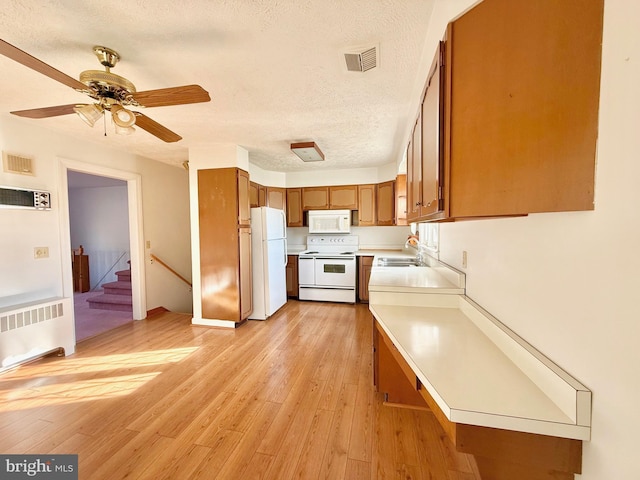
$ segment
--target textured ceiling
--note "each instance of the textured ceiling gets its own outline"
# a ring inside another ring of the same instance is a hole
[[[210,93],[212,101],[208,103],[145,109],[143,113],[184,137],[175,144],[166,144],[140,129],[132,136],[116,136],[110,125],[97,124],[92,130],[75,115],[36,120],[24,120],[175,165],[187,159],[189,146],[210,143],[233,143],[248,149],[250,161],[266,170],[285,171],[370,167],[396,161],[402,152],[406,127],[415,108],[418,67],[434,0],[188,0],[183,2],[134,0],[125,1],[93,0],[4,0],[0,14],[0,38],[75,78],[82,70],[102,69],[93,53],[93,45],[103,45],[118,51],[122,58],[112,72],[130,79],[139,91],[197,83]],[[87,102],[88,97],[0,55],[0,113],[63,104]],[[343,54],[353,47],[379,45],[380,65],[365,73],[347,72]],[[326,162],[304,164],[289,149],[290,142],[315,141],[325,154]]]

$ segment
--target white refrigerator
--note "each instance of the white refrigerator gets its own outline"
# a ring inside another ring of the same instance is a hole
[[[287,261],[286,232],[286,219],[284,210],[266,207],[251,208],[252,267],[252,281],[253,311],[248,319],[265,320],[286,303],[287,299],[285,270]]]

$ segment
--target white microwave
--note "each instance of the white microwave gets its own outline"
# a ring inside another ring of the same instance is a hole
[[[312,210],[308,212],[308,225],[310,234],[346,234],[350,233],[351,221],[351,210]]]

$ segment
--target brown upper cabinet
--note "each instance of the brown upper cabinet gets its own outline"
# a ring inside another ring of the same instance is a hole
[[[376,213],[377,220],[376,224],[380,226],[393,226],[395,223],[395,181],[388,181],[376,185],[377,212]]]
[[[302,206],[303,210],[333,209],[358,210],[358,185],[343,185],[341,186],[326,186],[302,187]]]
[[[286,189],[278,187],[272,187],[266,186],[266,206],[273,208],[284,210],[286,211]]]
[[[266,206],[266,187],[263,186],[254,182],[250,182],[249,190],[250,194],[250,204],[251,208]]]
[[[345,185],[341,186],[329,186],[329,208],[333,209],[358,210],[358,189],[357,185]]]
[[[329,187],[324,186],[322,187],[306,187],[302,188],[302,206],[303,210],[329,209]]]
[[[408,220],[443,220],[520,215],[538,212],[593,210],[603,11],[603,0],[584,2],[485,0],[451,23],[430,70],[417,120],[409,140],[407,182]]]
[[[406,174],[401,174],[396,177],[395,194],[395,216],[396,218],[395,225],[408,225],[407,218],[407,179]]]
[[[249,175],[246,171],[238,169],[237,172],[238,206],[238,225],[243,226],[250,226],[251,222],[250,209],[250,184]]]
[[[302,192],[302,188],[287,188],[286,192],[287,200],[287,226],[292,227],[299,227],[303,226]]]
[[[259,206],[259,186],[258,184],[254,182],[250,182],[249,189],[250,208],[254,208]]]
[[[359,205],[358,214],[358,226],[376,226],[376,184],[365,184],[363,185],[358,185],[358,201]]]
[[[421,116],[419,115],[413,128],[412,133],[407,150],[407,219],[411,222],[418,220],[421,216],[421,212],[420,207],[422,203],[421,187],[422,183],[421,138]]]

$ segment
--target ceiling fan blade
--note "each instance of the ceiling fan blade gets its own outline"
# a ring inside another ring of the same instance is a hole
[[[169,106],[205,102],[209,102],[211,99],[207,91],[198,85],[185,85],[187,86],[174,87],[138,92],[133,94],[134,99],[142,106],[146,107]]]
[[[138,112],[134,112],[136,116],[135,125],[164,141],[169,143],[178,141],[183,138],[157,122]]]
[[[59,116],[74,113],[74,107],[81,105],[79,104],[71,104],[67,105],[64,105],[48,107],[10,112],[12,114],[22,117],[37,119]]]
[[[12,45],[0,39],[0,54],[12,59],[17,62],[74,89],[84,91],[90,90],[90,88],[79,81],[65,74],[23,51]]]

